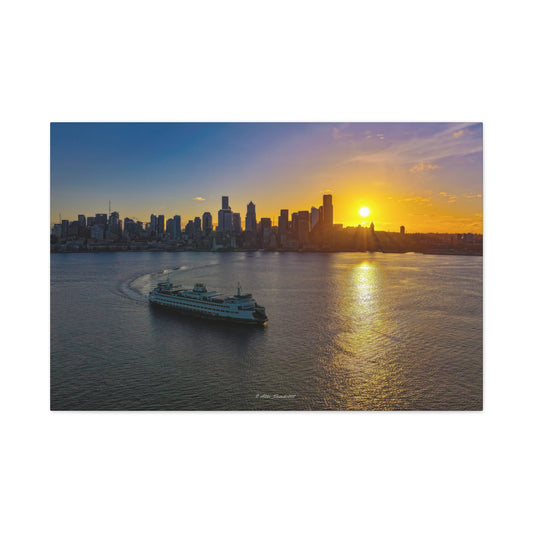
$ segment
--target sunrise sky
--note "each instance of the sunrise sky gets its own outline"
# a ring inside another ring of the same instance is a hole
[[[52,123],[51,128],[51,223],[58,223],[59,213],[63,219],[75,220],[78,214],[93,216],[97,212],[107,213],[109,200],[122,219],[128,217],[146,222],[152,214],[181,215],[183,224],[209,210],[215,222],[222,195],[228,195],[233,212],[240,212],[243,223],[248,201],[256,203],[257,217],[270,217],[276,225],[280,209],[305,210],[321,205],[323,193],[333,194],[334,222],[345,226],[374,223],[377,230],[398,231],[403,224],[408,232],[465,232],[482,233],[482,125],[477,123],[110,123]],[[359,215],[360,207],[368,207],[370,214],[365,219]]]

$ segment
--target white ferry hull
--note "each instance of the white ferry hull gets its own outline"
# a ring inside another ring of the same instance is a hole
[[[224,316],[211,312],[186,309],[167,303],[155,301],[150,301],[151,305],[152,305],[187,316],[205,319],[222,321],[234,323],[261,326],[265,326],[268,319],[243,318],[231,316]]]
[[[242,324],[264,326],[268,320],[264,308],[257,305],[250,295],[241,296],[239,287],[239,294],[231,298],[220,299],[215,293],[207,293],[203,285],[198,284],[193,291],[181,290],[172,290],[172,285],[167,282],[167,284],[161,284],[149,294],[149,300],[151,304],[186,315],[203,318]]]

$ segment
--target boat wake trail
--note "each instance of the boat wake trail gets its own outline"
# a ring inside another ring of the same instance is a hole
[[[148,294],[164,274],[165,275],[169,274],[181,268],[180,266],[176,267],[148,273],[144,272],[135,274],[126,279],[119,280],[115,288],[112,292],[131,301],[142,304],[148,303]]]
[[[126,279],[120,280],[115,288],[116,289],[111,291],[120,296],[141,304],[148,304],[148,296],[150,292],[159,282],[164,281],[169,277],[171,283],[179,283],[179,279],[175,278],[181,274],[186,274],[192,271],[207,269],[220,266],[220,262],[210,262],[201,264],[170,266],[164,269],[151,272],[139,272]]]

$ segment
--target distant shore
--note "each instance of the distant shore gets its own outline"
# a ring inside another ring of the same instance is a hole
[[[145,252],[154,253],[186,253],[190,252],[213,253],[244,253],[249,252],[284,253],[313,254],[340,253],[362,253],[405,254],[438,255],[475,256],[483,256],[482,250],[429,250],[425,251],[413,250],[354,250],[347,249],[333,250],[295,250],[273,249],[246,249],[218,250],[170,249],[124,249],[113,247],[103,248],[95,250],[51,250],[50,254],[88,254],[111,253],[141,253]]]

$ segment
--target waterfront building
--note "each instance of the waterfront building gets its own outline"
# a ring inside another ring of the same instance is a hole
[[[109,221],[109,226],[108,224],[109,231],[118,237],[120,232],[119,231],[119,213],[115,211],[114,211],[110,214]]]
[[[95,224],[98,225],[102,226],[104,229],[105,230],[106,225],[107,227],[107,214],[97,213],[95,216]]]
[[[61,223],[61,237],[62,239],[66,239],[68,237],[69,221],[67,220],[62,220]]]
[[[79,225],[77,221],[72,221],[74,222],[70,222],[68,230],[68,237],[78,237],[79,235]]]
[[[287,235],[289,229],[289,225],[288,214],[289,213],[288,209],[281,209],[280,214],[278,218],[278,231],[280,235]]]
[[[90,233],[91,238],[100,241],[104,239],[104,230],[100,224],[96,224],[91,227],[91,235]]]
[[[245,219],[245,231],[250,232],[255,232],[257,229],[257,222],[256,217],[255,206],[251,200],[247,206],[247,213]]]
[[[193,220],[189,220],[185,227],[185,233],[189,238],[193,238],[194,234],[194,224]]]
[[[78,217],[78,224],[80,229],[85,229],[86,227],[86,219],[85,215],[79,214]]]
[[[58,239],[58,240],[61,239],[62,233],[62,225],[60,224],[54,224],[52,231],[52,236]]]
[[[311,230],[319,221],[319,209],[315,207],[311,207],[310,214],[310,224]]]
[[[158,236],[162,236],[164,234],[165,230],[165,219],[164,215],[159,215],[157,219],[157,227],[156,232]]]
[[[233,232],[238,234],[242,232],[241,219],[240,213],[233,213],[232,216],[232,230]]]
[[[324,224],[329,227],[332,227],[333,223],[333,213],[332,194],[324,194],[323,197]]]
[[[178,214],[173,217],[174,222],[172,235],[173,239],[179,239],[181,236],[181,218]]]
[[[202,216],[202,227],[203,233],[207,236],[211,233],[213,229],[212,220],[212,216],[210,212],[204,212]]]
[[[194,233],[195,237],[200,237],[201,235],[202,229],[202,225],[201,218],[199,217],[195,217],[194,222]]]
[[[218,212],[218,222],[217,231],[222,232],[231,232],[233,223],[231,207],[229,205],[229,196],[222,196],[222,208]]]
[[[405,235],[405,226],[401,225],[403,226],[400,226],[400,233],[401,235]]]
[[[124,236],[126,239],[130,239],[135,236],[138,232],[138,227],[134,220],[127,217],[125,217],[124,222]]]
[[[233,228],[233,213],[230,211],[224,211],[223,216],[223,231],[226,232],[231,232]]]
[[[298,234],[298,241],[300,245],[309,243],[310,218],[310,214],[309,211],[298,211],[298,221],[297,225],[298,231],[297,236]]]
[[[298,214],[299,213],[295,212],[291,214],[290,231],[291,234],[293,239],[297,239],[298,227]]]

